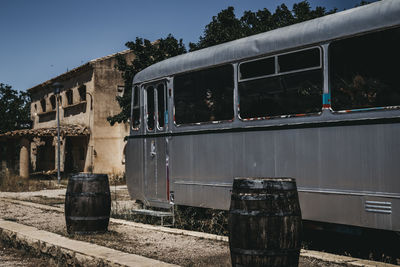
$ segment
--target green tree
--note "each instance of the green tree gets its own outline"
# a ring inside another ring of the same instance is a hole
[[[217,16],[213,16],[212,20],[209,24],[205,26],[204,35],[200,37],[199,41],[196,43],[189,43],[190,51],[197,50],[203,48],[211,46],[229,41],[241,38],[245,36],[243,26],[240,20],[236,18],[233,7],[229,7],[226,9],[221,11]]]
[[[335,13],[338,9],[334,9],[327,11],[325,7],[318,6],[313,10],[308,1],[305,0],[298,3],[294,4],[291,11],[285,4],[276,7],[274,14],[265,8],[255,12],[251,11],[245,11],[242,17],[236,18],[233,6],[223,10],[213,17],[210,23],[206,25],[203,34],[196,43],[189,43],[189,50],[193,51],[215,45],[252,35],[272,30],[297,23],[324,16],[328,14]],[[168,35],[165,39],[160,39],[152,44],[149,40],[137,37],[134,42],[127,42],[126,46],[134,52],[136,56],[135,61],[128,63],[119,55],[116,68],[121,71],[125,82],[125,94],[121,97],[117,97],[117,100],[122,109],[120,114],[107,118],[111,125],[117,122],[126,122],[130,116],[132,80],[135,74],[147,67],[157,62],[187,52],[181,38],[178,42],[172,35]],[[362,1],[362,5],[368,2]]]
[[[301,1],[301,2],[294,4],[291,11],[285,4],[282,4],[276,8],[274,13],[272,13],[266,8],[254,12],[246,10],[241,18],[236,18],[233,7],[229,7],[221,11],[218,15],[213,17],[211,22],[205,26],[204,34],[200,37],[198,43],[189,43],[190,51],[192,51],[234,40],[240,38],[268,31],[323,16],[329,14],[334,13],[338,10],[336,8],[326,12],[326,8],[318,6],[314,9],[312,9],[308,1]]]
[[[131,97],[133,77],[139,72],[149,66],[165,59],[186,53],[186,49],[181,38],[179,41],[170,34],[166,38],[162,38],[152,43],[149,40],[137,37],[134,42],[128,42],[125,44],[135,55],[135,59],[131,62],[127,62],[123,56],[117,55],[117,63],[116,68],[122,72],[122,76],[125,82],[125,88],[123,97],[117,96],[116,99],[122,110],[119,114],[106,118],[112,126],[116,123],[127,122],[130,116],[131,106]]]
[[[15,130],[26,128],[30,128],[31,124],[30,115],[30,97],[28,93],[15,90],[10,86],[0,83],[0,133]]]

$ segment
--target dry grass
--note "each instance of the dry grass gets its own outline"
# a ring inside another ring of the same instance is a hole
[[[64,185],[57,185],[57,181],[51,180],[41,180],[32,178],[26,179],[21,177],[17,175],[10,174],[6,174],[2,172],[0,175],[0,191],[11,192],[20,192],[35,191],[47,189],[57,189],[62,187]]]

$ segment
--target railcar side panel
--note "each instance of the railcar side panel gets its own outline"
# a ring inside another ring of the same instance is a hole
[[[399,160],[400,144],[400,123],[342,126],[280,130],[225,133],[212,133],[192,135],[173,136],[170,142],[170,163],[171,189],[175,192],[175,204],[222,209],[229,209],[229,191],[234,177],[293,177],[297,179],[304,219],[396,230],[400,230],[399,210],[395,210],[400,198]],[[367,212],[368,205],[373,207]]]

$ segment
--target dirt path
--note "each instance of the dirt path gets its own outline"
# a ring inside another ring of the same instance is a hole
[[[104,234],[88,235],[82,235],[69,236],[72,238],[93,243],[126,252],[140,255],[170,263],[186,266],[230,266],[230,259],[229,246],[227,242],[204,239],[191,236],[184,236],[126,225],[110,223],[109,232]],[[68,236],[66,231],[64,214],[56,209],[45,209],[27,205],[22,203],[12,203],[1,199],[3,197],[24,200],[43,204],[47,203],[57,207],[62,207],[59,199],[63,197],[63,193],[58,190],[52,190],[57,192],[51,192],[44,194],[26,193],[19,193],[18,195],[0,194],[0,218],[15,221],[27,225],[36,227],[40,229]],[[300,262],[300,266],[337,266],[307,259],[301,258]]]
[[[185,266],[230,266],[229,249],[227,243],[223,242],[213,241],[192,237],[177,235],[112,223],[109,225],[109,232],[105,234],[99,234],[88,236],[81,236],[75,235],[73,238],[94,243],[130,253],[138,254],[147,257],[156,259],[167,262]],[[65,225],[64,213],[39,209],[38,208],[21,205],[0,200],[0,218],[10,220],[36,227],[40,229],[56,233],[63,235],[67,235]]]

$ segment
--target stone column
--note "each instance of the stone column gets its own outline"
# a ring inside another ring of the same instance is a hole
[[[29,167],[30,161],[29,157],[30,151],[30,141],[25,138],[23,138],[20,143],[21,145],[19,156],[19,175],[23,178],[29,178]]]
[[[66,140],[65,136],[60,136],[60,172],[64,172],[65,160],[65,148]]]
[[[65,136],[60,135],[60,172],[64,172],[65,160]],[[58,155],[58,150],[57,143],[58,141],[57,136],[55,136],[52,144],[55,148],[55,169],[57,169]]]

